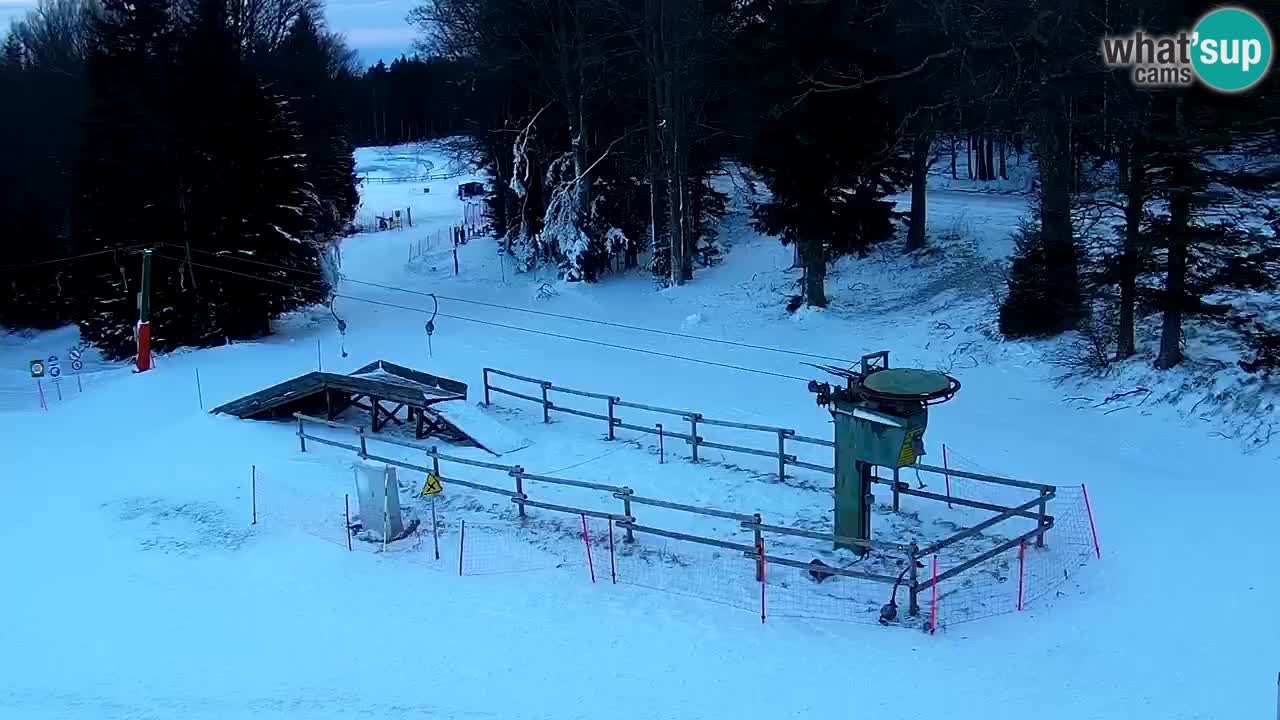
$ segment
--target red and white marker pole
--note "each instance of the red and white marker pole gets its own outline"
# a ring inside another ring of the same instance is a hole
[[[137,356],[136,363],[137,371],[142,372],[151,369],[151,359],[150,346],[151,336],[149,320],[150,303],[152,250],[148,249],[143,251],[142,282],[139,304],[139,319],[137,327]]]

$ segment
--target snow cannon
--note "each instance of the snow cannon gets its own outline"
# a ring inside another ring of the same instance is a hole
[[[872,483],[878,480],[876,467],[892,468],[895,485],[899,468],[912,466],[925,452],[923,437],[927,426],[928,408],[951,399],[960,389],[959,381],[942,372],[911,368],[890,368],[888,350],[862,356],[860,372],[832,366],[813,366],[844,379],[844,386],[810,381],[809,390],[816,394],[818,404],[827,408],[834,419],[835,479],[835,546],[866,554],[871,538]]]

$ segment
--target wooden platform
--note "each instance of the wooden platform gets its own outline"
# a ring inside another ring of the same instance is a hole
[[[389,422],[401,425],[405,422],[397,415],[404,409],[408,421],[414,423],[415,435],[420,439],[434,435],[456,440],[469,439],[464,433],[431,410],[431,405],[452,400],[467,400],[467,384],[382,361],[375,361],[348,375],[315,371],[270,387],[212,409],[211,413],[232,415],[244,419],[268,420],[293,418],[294,413],[322,415],[330,420],[354,406],[370,412],[372,432],[378,432]]]

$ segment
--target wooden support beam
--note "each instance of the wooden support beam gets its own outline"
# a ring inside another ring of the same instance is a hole
[[[377,433],[381,428],[379,420],[379,412],[381,409],[380,403],[378,399],[370,396],[372,419],[372,432]]]
[[[396,416],[399,411],[405,407],[405,403],[400,403],[395,408],[388,412],[384,409],[384,426],[387,421],[391,421],[399,425],[403,425],[403,421]]]
[[[419,408],[411,408],[410,413],[415,419],[415,438],[420,440],[424,438],[424,412]]]

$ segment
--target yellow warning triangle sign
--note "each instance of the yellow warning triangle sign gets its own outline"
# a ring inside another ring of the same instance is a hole
[[[432,473],[428,473],[421,495],[424,496],[433,496],[441,493],[443,488],[439,477]]]

